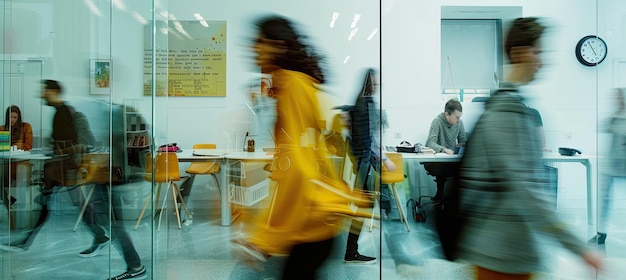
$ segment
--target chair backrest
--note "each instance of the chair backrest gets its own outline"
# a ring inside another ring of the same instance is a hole
[[[483,96],[477,96],[479,97],[475,97],[470,101],[473,102],[484,102],[488,101],[489,97]]]
[[[341,116],[340,114],[335,114],[333,117],[332,123],[331,126],[331,130],[332,130],[337,133],[341,134],[345,125],[342,123]]]
[[[146,154],[146,162],[145,179],[148,181],[152,181],[153,176],[155,182],[161,182],[176,181],[180,180],[179,164],[176,153],[166,152],[161,152],[156,154],[154,161],[154,173],[153,175],[152,154]]]
[[[193,145],[193,149],[217,149],[216,144],[206,143],[198,143]]]
[[[396,183],[404,181],[404,168],[402,154],[400,153],[386,153],[387,157],[393,162],[396,167],[396,169],[390,172],[384,164],[382,166],[382,177],[383,183]]]

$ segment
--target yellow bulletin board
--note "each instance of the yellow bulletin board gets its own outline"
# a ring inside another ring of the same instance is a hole
[[[167,34],[166,48],[158,42],[160,36],[157,36],[157,47],[155,51],[156,73],[156,96],[163,96],[226,97],[226,21],[169,21],[167,28],[157,28],[157,32],[164,32],[158,35]],[[152,95],[152,27],[146,26],[144,33],[144,95]]]

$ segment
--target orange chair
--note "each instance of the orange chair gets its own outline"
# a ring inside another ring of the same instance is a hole
[[[410,231],[410,227],[405,213],[404,204],[400,201],[400,197],[397,188],[397,184],[402,183],[405,178],[403,161],[402,154],[398,153],[386,153],[387,157],[395,164],[396,168],[394,171],[389,171],[383,164],[381,178],[382,176],[382,184],[388,184],[394,196],[401,221],[405,223],[408,231]]]
[[[216,162],[192,162],[189,167],[185,172],[192,175],[192,180],[195,175],[212,175],[218,190],[219,194],[221,198],[221,193],[219,183],[219,181],[216,174],[220,172],[220,164]],[[216,144],[194,144],[192,149],[216,149]]]
[[[178,208],[178,201],[180,201],[183,209],[188,217],[192,217],[186,206],[179,187],[173,182],[180,180],[179,164],[176,153],[164,152],[160,153],[157,153],[154,162],[154,169],[153,171],[152,154],[146,154],[146,167],[145,180],[152,182],[158,183],[156,195],[154,198],[157,203],[160,196],[162,183],[167,183],[167,187],[161,208],[164,209],[170,185],[172,188],[173,201],[179,230],[181,226],[180,214]],[[148,196],[145,202],[134,228],[136,230],[141,221],[150,200],[153,196]],[[157,232],[160,228],[163,209],[159,216],[159,223],[157,228]]]

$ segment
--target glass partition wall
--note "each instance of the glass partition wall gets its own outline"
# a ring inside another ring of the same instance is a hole
[[[267,88],[282,89],[256,65],[257,19],[274,13],[290,19],[312,49],[321,55],[327,79],[317,94],[321,111],[320,132],[333,169],[327,170],[347,184],[356,184],[351,159],[346,153],[346,105],[351,106],[363,90],[365,69],[376,69],[374,101],[381,153],[391,152],[403,141],[425,144],[432,120],[440,113],[450,96],[443,94],[442,75],[451,71],[442,64],[442,18],[501,20],[502,32],[506,32],[512,11],[525,17],[541,17],[549,27],[541,42],[542,67],[533,83],[522,88],[527,104],[541,113],[550,183],[546,196],[559,216],[582,243],[600,233],[607,233],[604,245],[588,246],[609,258],[608,271],[600,274],[582,265],[581,259],[549,241],[541,244],[545,265],[536,276],[578,279],[614,279],[621,273],[623,228],[624,174],[617,154],[622,130],[609,125],[621,118],[615,89],[624,87],[623,14],[626,6],[619,1],[555,1],[546,7],[545,1],[464,1],[460,7],[458,1],[324,1],[308,4],[295,1],[129,1],[117,0],[55,1],[1,0],[2,110],[14,105],[20,109],[21,120],[32,128],[32,150],[20,145],[11,149],[11,134],[2,134],[2,186],[0,201],[0,274],[3,279],[109,278],[131,269],[145,267],[148,279],[280,279],[287,258],[278,253],[262,262],[239,249],[231,242],[268,227],[257,220],[272,209],[280,186],[267,178],[273,168],[271,150],[277,137],[273,122],[276,117],[263,93]],[[404,180],[392,187],[376,172],[371,171],[376,200],[372,212],[376,219],[366,219],[357,239],[358,253],[377,258],[372,264],[356,265],[345,261],[351,219],[342,220],[330,254],[318,271],[318,279],[472,279],[473,267],[463,263],[445,261],[438,242],[430,198],[436,190],[435,178],[425,171],[418,154],[402,153]],[[608,55],[601,63],[591,66],[580,64],[574,51],[579,41],[587,35],[598,35],[608,44]],[[484,109],[484,103],[462,99],[464,125],[469,135]],[[511,70],[505,54],[494,81],[497,86]],[[570,158],[558,156],[559,147],[579,149],[583,154]],[[471,72],[473,65],[454,64],[455,73]],[[218,169],[197,171],[198,164],[217,164]],[[194,144],[214,144],[215,151],[194,148]],[[463,53],[464,41],[458,41],[454,53]],[[66,111],[59,101],[73,109]]]

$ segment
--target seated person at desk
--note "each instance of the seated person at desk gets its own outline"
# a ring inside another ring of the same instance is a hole
[[[464,145],[467,139],[463,123],[460,119],[462,115],[462,105],[457,99],[451,99],[445,103],[444,113],[441,113],[432,121],[429,133],[425,146],[431,148],[438,153],[445,153],[451,155],[455,154],[455,148]],[[437,191],[432,200],[439,200],[443,198],[445,181],[450,177],[453,176],[458,165],[457,163],[427,163],[423,166],[429,174],[435,177],[437,185]]]
[[[22,121],[22,117],[21,112],[18,106],[13,105],[7,108],[4,125],[0,126],[0,130],[5,131],[10,131],[10,142],[11,146],[16,146],[20,150],[29,151],[32,149],[33,137],[32,128],[30,124]],[[4,186],[9,186],[10,180],[15,180],[16,178],[17,163],[13,162],[10,166],[10,177],[6,175],[4,176]],[[9,166],[5,165],[5,174],[9,174]],[[15,198],[11,197],[11,204],[15,203]],[[26,161],[18,164],[30,164]]]
[[[0,126],[0,130],[5,131],[10,131],[11,139],[11,146],[16,146],[20,150],[29,151],[32,149],[33,141],[33,136],[32,127],[28,122],[23,122],[21,112],[18,106],[13,105],[7,108],[6,113],[5,122],[3,126]]]

